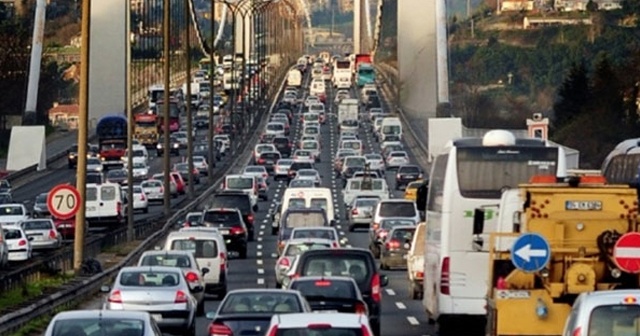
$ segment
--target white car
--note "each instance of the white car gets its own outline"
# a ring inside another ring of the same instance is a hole
[[[220,135],[215,135],[213,139],[215,140],[213,141],[219,141],[223,142],[228,148],[230,146],[231,142],[229,135],[225,134],[218,134]]]
[[[259,176],[265,179],[265,181],[267,180],[269,175],[267,170],[265,166],[257,165],[246,166],[245,168],[242,174],[242,175],[255,176]]]
[[[294,153],[292,159],[293,157],[294,162],[306,162],[315,163],[315,157],[314,157],[312,152],[311,151],[301,150],[296,150]]]
[[[302,141],[301,144],[300,149],[306,151],[310,151],[314,157],[317,163],[320,161],[321,147],[319,142],[317,141]]]
[[[320,187],[322,183],[322,181],[321,176],[317,170],[313,169],[301,169],[297,171],[295,179],[299,179],[301,180],[305,179],[308,180],[312,180],[316,186],[316,187]]]
[[[327,249],[334,247],[336,247],[331,239],[324,239],[317,237],[306,237],[295,239],[292,238],[287,240],[281,255],[276,263],[275,267],[276,287],[278,288],[282,286],[283,281],[297,257],[304,252],[308,250]]]
[[[133,207],[134,211],[140,211],[144,213],[148,213],[149,202],[148,198],[140,185],[135,185],[133,188],[133,196],[134,198],[133,203]],[[124,196],[128,195],[128,186],[125,186],[121,188]]]
[[[40,219],[31,219],[21,222],[20,226],[24,231],[30,242],[33,249],[58,249],[62,244],[62,236],[57,230],[53,220],[46,218],[42,218]]]
[[[146,180],[141,183],[141,187],[147,198],[148,202],[156,201],[164,204],[164,189],[163,182],[158,180]]]
[[[321,103],[320,99],[316,96],[310,95],[309,97],[308,95],[304,103],[305,108],[306,107],[310,107],[313,104],[321,104]]]
[[[276,314],[272,316],[269,329],[266,335],[273,335],[277,333],[285,335],[311,335],[307,333],[312,329],[308,326],[317,326],[323,330],[329,330],[336,335],[375,335],[365,314],[341,313],[328,312],[322,313],[313,312],[311,313],[302,313]]]
[[[206,158],[203,156],[193,156],[193,163],[194,167],[198,170],[201,175],[208,175],[208,164]]]
[[[29,218],[29,212],[23,204],[19,203],[13,203],[9,204],[4,204],[0,205],[0,225],[19,225],[19,223]]]
[[[149,167],[146,163],[142,162],[134,162],[133,167],[133,175],[134,179],[138,179],[143,180],[147,179],[149,175]]]
[[[399,167],[410,163],[407,152],[402,151],[394,151],[390,153],[389,154],[386,159],[386,166],[390,169]]]
[[[274,166],[274,179],[277,180],[281,178],[287,178],[289,169],[293,163],[293,159],[279,159]]]
[[[8,247],[9,254],[8,261],[23,261],[31,259],[32,255],[32,247],[31,242],[32,238],[28,238],[25,232],[20,226],[16,225],[3,225],[2,228]]]
[[[271,152],[278,151],[278,149],[272,144],[259,144],[254,147],[253,155],[254,161],[258,160],[260,155],[264,152]]]
[[[372,153],[370,154],[365,154],[366,164],[368,164],[370,170],[379,170],[384,171],[385,169],[385,165],[384,158],[379,154]]]
[[[181,131],[172,133],[172,136],[176,138],[182,148],[186,148],[188,143],[188,136],[187,132],[179,132]]]
[[[96,158],[88,158],[87,161],[87,171],[103,172],[103,167],[102,162],[100,159]]]

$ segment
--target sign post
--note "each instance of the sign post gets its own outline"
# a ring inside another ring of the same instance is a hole
[[[75,217],[80,207],[81,201],[80,193],[74,186],[67,184],[56,185],[48,194],[47,199],[47,207],[52,216],[59,219],[66,220]]]
[[[515,241],[511,250],[511,260],[515,267],[524,272],[531,273],[542,270],[548,263],[550,259],[550,246],[544,237],[538,234],[532,233],[528,233],[522,235]]]
[[[614,245],[613,255],[615,262],[622,271],[633,274],[637,274],[640,273],[640,233],[636,232],[625,233]]]

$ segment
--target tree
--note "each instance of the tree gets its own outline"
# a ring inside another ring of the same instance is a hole
[[[586,5],[586,9],[587,11],[592,13],[598,11],[598,4],[592,0],[589,0]]]
[[[587,75],[587,70],[584,61],[572,65],[568,75],[562,84],[558,91],[558,101],[553,105],[554,116],[552,125],[554,129],[560,129],[566,126],[582,114],[589,99],[590,93],[589,83]]]

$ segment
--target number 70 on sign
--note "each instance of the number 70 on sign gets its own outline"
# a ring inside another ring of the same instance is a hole
[[[62,184],[55,187],[47,194],[47,206],[49,211],[53,217],[63,220],[73,218],[77,213],[80,207],[81,200],[79,192],[74,186],[67,184]]]

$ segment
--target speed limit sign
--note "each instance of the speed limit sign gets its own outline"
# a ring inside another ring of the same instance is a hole
[[[78,191],[74,186],[67,184],[55,186],[48,194],[47,199],[47,204],[49,211],[52,215],[54,217],[58,219],[69,219],[75,216],[79,209],[81,200],[80,199],[80,195]]]

